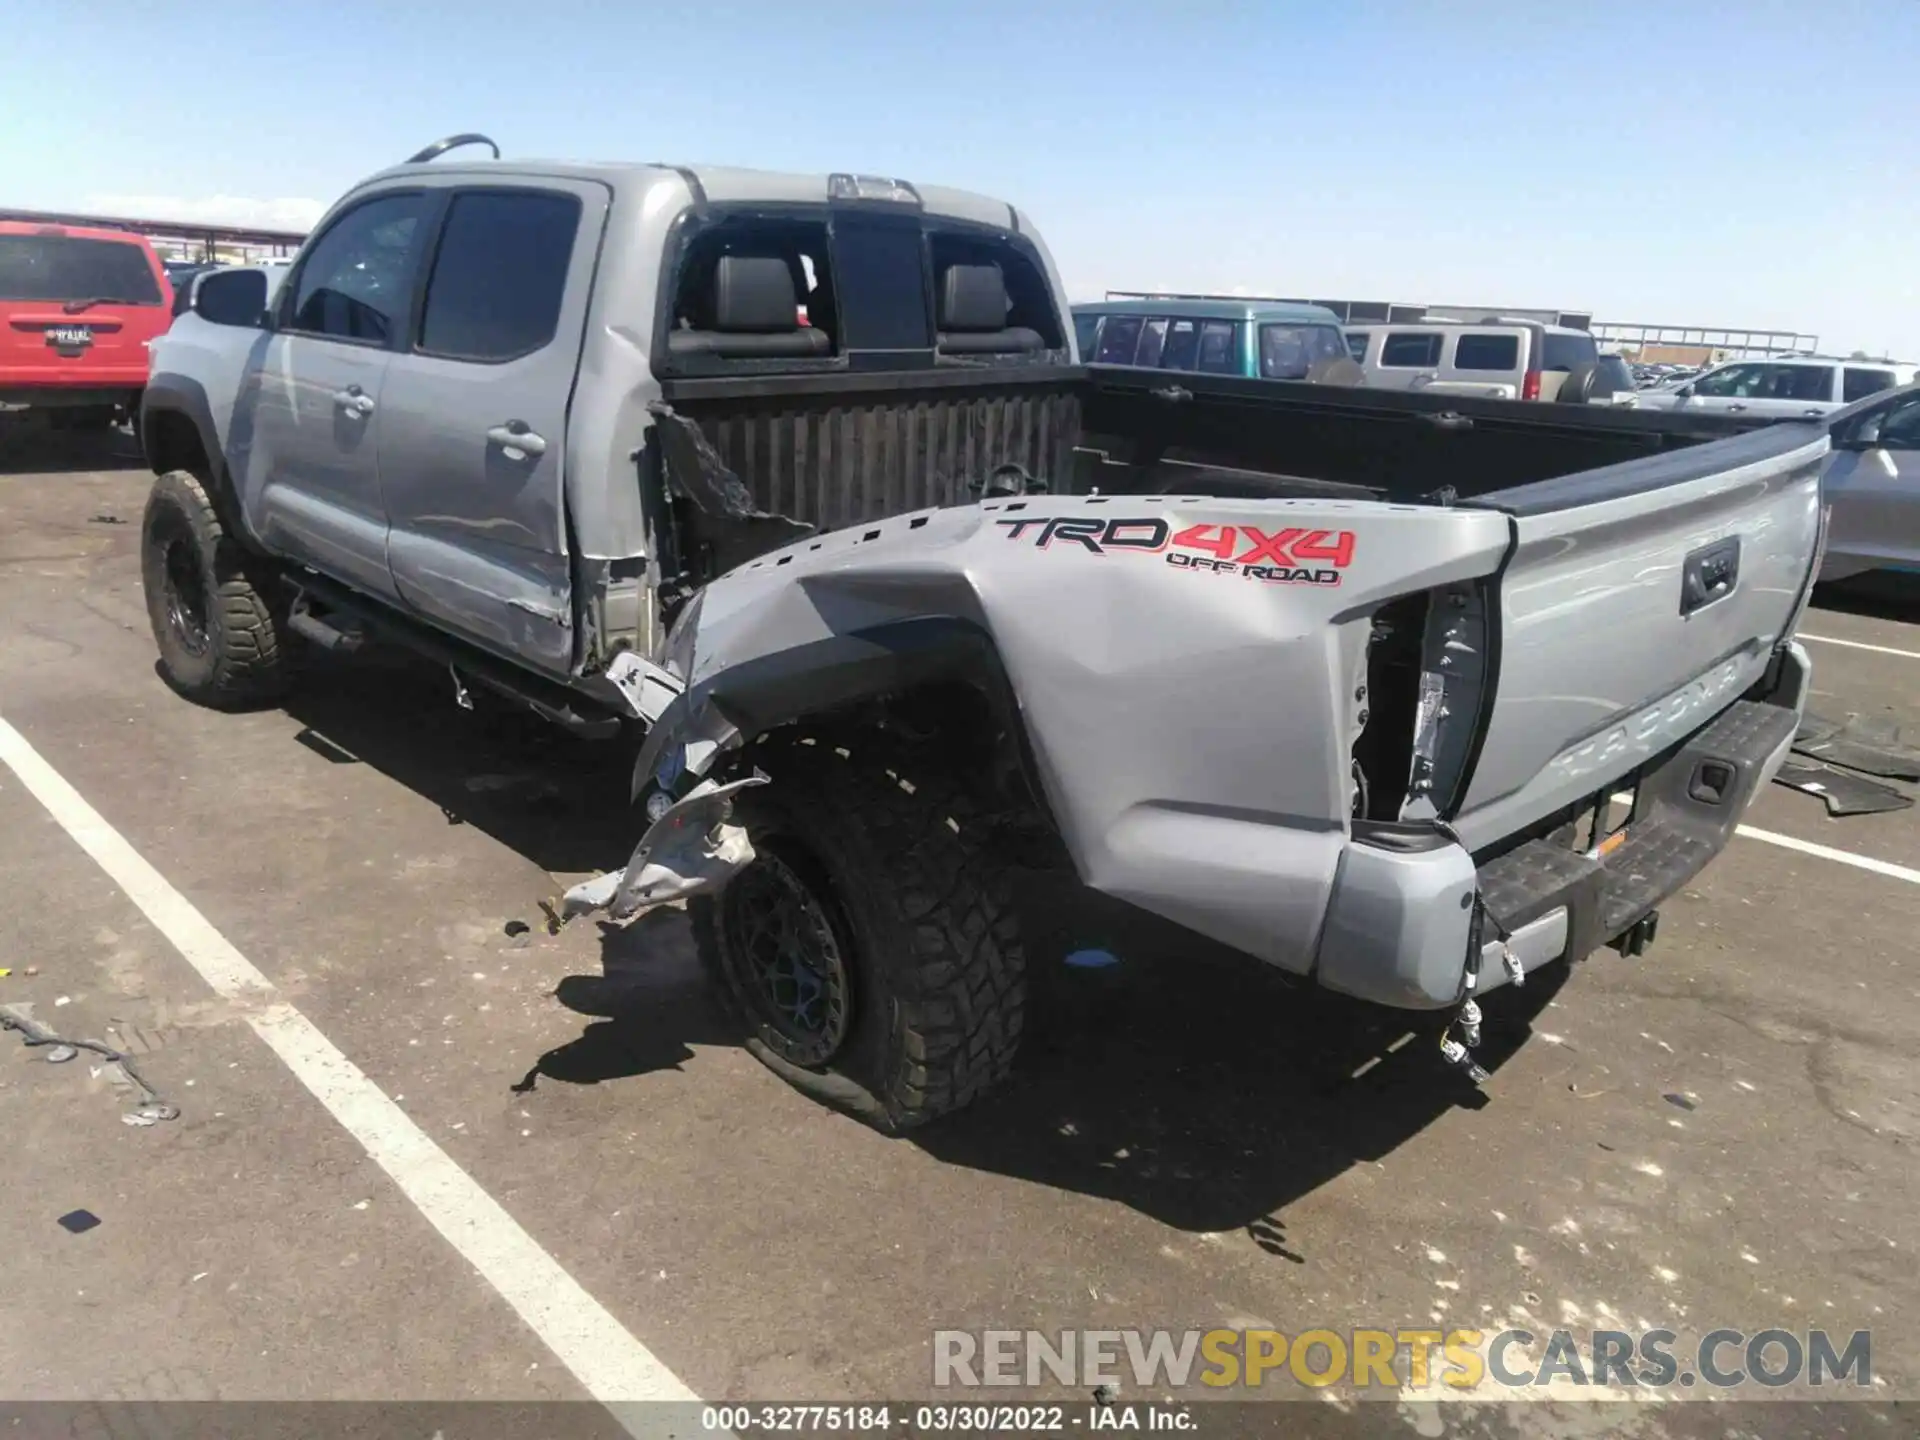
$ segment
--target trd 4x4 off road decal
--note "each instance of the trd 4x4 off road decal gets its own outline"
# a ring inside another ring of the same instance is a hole
[[[1218,574],[1234,574],[1269,583],[1339,585],[1342,571],[1352,563],[1355,545],[1354,533],[1287,527],[1270,533],[1250,525],[1231,526],[1193,525],[1174,533],[1164,518],[1026,517],[996,520],[1011,540],[1029,539],[1043,550],[1062,544],[1092,552],[1158,553],[1175,568]]]

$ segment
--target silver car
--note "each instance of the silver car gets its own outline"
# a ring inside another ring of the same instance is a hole
[[[1920,574],[1920,383],[1875,395],[1831,415],[1832,451],[1823,476],[1823,495],[1832,510],[1825,557],[1818,579],[1825,581],[1840,580],[1874,570],[1900,570]]]

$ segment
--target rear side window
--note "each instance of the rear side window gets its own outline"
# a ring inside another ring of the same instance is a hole
[[[1511,334],[1461,334],[1456,338],[1454,368],[1464,371],[1514,372],[1519,366],[1519,337]]]
[[[1098,314],[1076,314],[1074,318],[1077,346],[1080,355],[1083,360],[1091,360],[1101,318]]]
[[[1233,322],[1209,321],[1201,326],[1197,367],[1200,373],[1217,374],[1235,374],[1240,372],[1239,353],[1239,326]]]
[[[1442,339],[1439,334],[1390,333],[1384,338],[1378,364],[1383,367],[1410,368],[1432,367],[1439,363]]]
[[[578,200],[571,195],[531,192],[471,192],[458,194],[451,200],[428,285],[419,344],[421,352],[447,358],[497,362],[536,352],[554,339],[581,210]]]
[[[1348,342],[1331,326],[1268,323],[1260,327],[1260,373],[1266,379],[1303,379],[1315,363],[1324,360],[1346,358]]]
[[[1844,370],[1843,385],[1843,401],[1850,403],[1894,386],[1896,378],[1892,372],[1884,370],[1849,367]]]
[[[163,303],[162,292],[144,247],[134,242],[85,238],[62,234],[0,234],[0,300],[58,303],[91,300],[150,306]]]
[[[1538,369],[1551,372],[1568,372],[1580,366],[1594,364],[1598,358],[1597,342],[1590,335],[1578,334],[1559,334],[1548,332],[1542,336],[1542,355]]]
[[[1771,365],[1759,393],[1766,398],[1813,402],[1823,402],[1832,400],[1833,372],[1832,367],[1817,365]]]
[[[1101,332],[1095,363],[1110,364],[1132,364],[1142,325],[1141,318],[1134,316],[1109,316]]]
[[[1161,355],[1160,368],[1174,370],[1191,371],[1195,368],[1199,342],[1199,322],[1189,319],[1175,319],[1171,322]]]
[[[1141,366],[1152,367],[1159,364],[1169,326],[1169,320],[1165,318],[1148,319],[1143,328],[1135,363]]]
[[[420,194],[385,195],[359,205],[336,220],[315,243],[300,268],[286,323],[291,329],[336,339],[385,344],[404,323],[410,298],[413,261],[425,199]]]

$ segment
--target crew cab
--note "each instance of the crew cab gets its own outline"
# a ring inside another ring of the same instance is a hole
[[[105,429],[118,418],[135,415],[150,363],[146,344],[168,327],[172,294],[163,268],[149,240],[123,231],[0,218],[0,412],[43,411],[60,428]]]
[[[183,696],[215,706],[260,702],[294,680],[295,646],[350,653],[373,637],[406,643],[448,669],[450,704],[485,685],[582,734],[635,743],[633,795],[647,816],[629,865],[569,891],[563,910],[627,920],[652,905],[687,900],[701,961],[759,1059],[806,1091],[895,1131],[966,1105],[1007,1074],[1023,1032],[1028,964],[1047,960],[1016,906],[1017,869],[1044,866],[1327,989],[1444,1017],[1440,1054],[1476,1078],[1477,996],[1606,945],[1644,949],[1662,900],[1713,858],[1792,741],[1811,670],[1793,635],[1819,547],[1824,429],[1077,363],[1064,290],[1030,217],[999,199],[893,179],[651,164],[597,165],[432,158],[460,137],[355,186],[317,226],[275,293],[248,271],[198,281],[194,347],[157,344],[142,420],[157,477],[142,528],[143,575],[163,673]]]

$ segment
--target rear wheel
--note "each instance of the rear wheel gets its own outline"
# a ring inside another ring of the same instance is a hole
[[[159,477],[152,488],[143,518],[142,573],[149,615],[165,678],[185,698],[217,708],[233,708],[274,698],[288,681],[282,607],[269,597],[272,576],[226,533],[201,481],[186,471],[173,471]]]
[[[722,1004],[746,1027],[748,1051],[801,1090],[889,1132],[904,1131],[970,1103],[1006,1077],[1025,1024],[1026,979],[1009,868],[994,854],[978,812],[954,777],[904,771],[884,758],[819,737],[811,744],[784,738],[752,752],[773,782],[739,796],[737,814],[756,846],[756,860],[716,895],[697,897],[690,905],[700,959]]]

